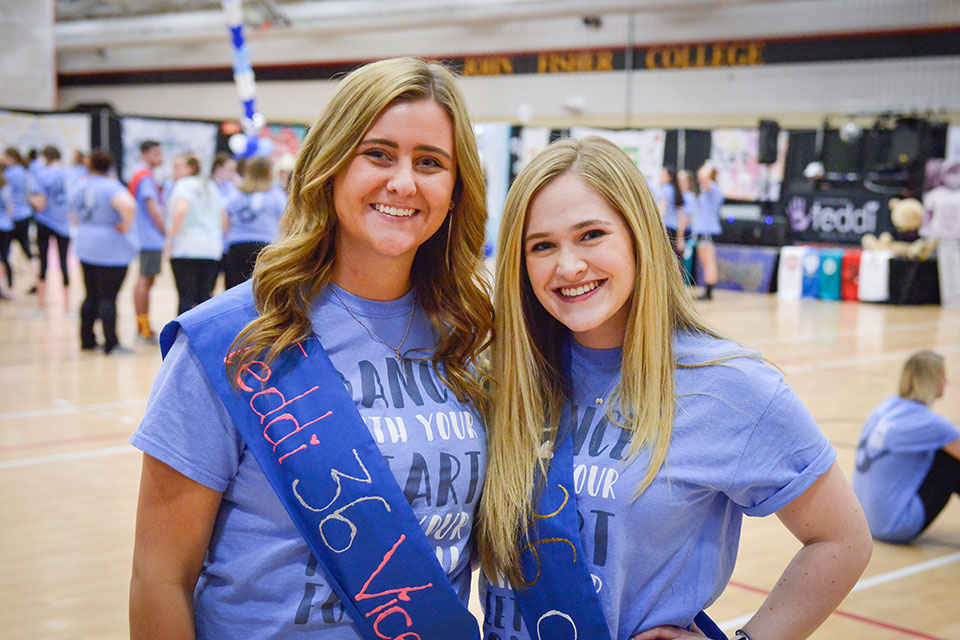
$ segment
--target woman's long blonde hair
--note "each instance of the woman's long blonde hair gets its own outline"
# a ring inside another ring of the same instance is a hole
[[[280,238],[260,252],[253,275],[253,294],[259,317],[243,328],[230,350],[239,354],[226,366],[231,381],[244,363],[265,357],[271,363],[280,353],[313,334],[308,312],[312,301],[329,283],[335,257],[334,238],[338,227],[333,198],[333,176],[348,165],[360,140],[383,110],[396,102],[433,100],[445,109],[453,125],[457,175],[453,196],[455,205],[438,231],[418,248],[410,275],[419,302],[440,335],[432,359],[435,368],[458,398],[481,404],[485,395],[475,362],[489,341],[493,322],[488,286],[481,274],[486,217],[484,180],[472,128],[455,75],[442,65],[412,58],[397,58],[370,63],[348,74],[312,127],[298,155],[290,186],[290,196],[280,223]]]
[[[515,587],[520,584],[518,542],[526,537],[532,512],[537,472],[544,477],[547,463],[539,454],[544,441],[555,442],[563,405],[570,397],[560,361],[561,346],[569,331],[541,307],[530,285],[524,258],[524,236],[530,202],[554,179],[568,173],[579,176],[622,216],[633,236],[636,278],[623,347],[621,380],[615,393],[627,428],[634,432],[626,460],[634,460],[644,448],[649,451],[649,467],[636,492],[637,497],[650,484],[665,460],[673,426],[675,361],[672,338],[677,329],[714,334],[702,324],[687,294],[654,199],[643,176],[622,149],[598,136],[578,140],[561,140],[549,146],[521,171],[507,196],[499,233],[494,307],[496,311],[495,339],[491,353],[492,378],[495,382],[488,431],[488,463],[485,487],[481,500],[478,543],[485,572],[496,579],[507,577]]]
[[[902,398],[917,401],[930,406],[938,396],[940,380],[945,372],[944,360],[942,356],[930,350],[924,350],[912,354],[904,365],[900,375],[898,393]]]

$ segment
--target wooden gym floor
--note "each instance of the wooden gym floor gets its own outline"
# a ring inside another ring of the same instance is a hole
[[[137,265],[130,269],[118,303],[121,342],[136,349],[135,355],[112,357],[79,352],[77,308],[83,296],[82,279],[74,261],[71,305],[64,309],[57,268],[53,264],[47,309],[38,310],[36,297],[27,295],[27,264],[18,262],[15,301],[0,301],[0,603],[0,636],[5,638],[96,639],[127,638],[127,598],[140,454],[126,443],[139,419],[160,361],[157,348],[135,344],[131,293]],[[851,473],[859,427],[873,407],[894,390],[900,365],[915,349],[932,348],[946,356],[948,375],[960,380],[960,313],[933,307],[910,308],[808,300],[781,302],[773,296],[718,291],[715,300],[701,306],[709,323],[776,362],[838,450],[841,468]],[[955,498],[926,534],[913,546],[876,545],[869,567],[856,589],[815,635],[817,639],[960,638],[960,505]],[[732,582],[708,613],[730,633],[759,606],[798,545],[775,517],[745,520],[739,560]],[[157,328],[174,315],[176,298],[167,264],[153,292],[152,319]],[[934,410],[960,423],[960,383],[952,383]]]

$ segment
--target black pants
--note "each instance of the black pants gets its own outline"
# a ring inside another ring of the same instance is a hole
[[[29,232],[29,228],[33,220],[32,216],[20,220],[14,221],[13,237],[20,245],[23,252],[29,261],[33,256],[30,243]]]
[[[249,279],[252,275],[256,260],[260,252],[269,243],[259,242],[243,242],[230,245],[224,258],[225,278],[225,285],[227,289],[231,288]]]
[[[59,256],[59,261],[62,274],[63,286],[69,286],[69,278],[67,264],[67,254],[70,240],[68,236],[61,235],[52,229],[39,222],[37,224],[38,249],[40,260],[40,265],[39,280],[44,282],[47,269],[49,244],[51,237],[55,237],[56,239]]]
[[[6,270],[8,286],[12,289],[13,283],[13,278],[12,269],[8,259],[10,246],[14,236],[14,231],[0,231],[0,262],[5,266]]]
[[[921,532],[926,529],[945,507],[951,495],[955,493],[960,494],[960,461],[941,449],[936,452],[931,468],[917,492],[924,506],[925,514],[924,524]]]
[[[104,337],[104,351],[108,353],[118,345],[116,330],[116,299],[127,271],[127,266],[99,266],[81,262],[86,292],[86,296],[80,308],[80,333],[81,349],[93,349],[96,345],[94,330],[95,321],[99,318]]]
[[[188,258],[171,258],[170,261],[178,294],[178,315],[209,299],[215,285],[219,267],[219,261],[212,259]]]

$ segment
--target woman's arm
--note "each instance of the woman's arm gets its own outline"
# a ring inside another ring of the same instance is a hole
[[[942,449],[955,458],[960,459],[960,439],[957,439],[943,446]]]
[[[872,552],[872,539],[860,504],[839,467],[836,463],[802,494],[777,512],[779,519],[803,545],[782,574],[760,609],[743,628],[755,640],[783,640],[809,637],[836,608],[853,587],[867,565]]]
[[[144,455],[142,469],[136,526],[129,605],[130,633],[131,640],[167,639],[179,640],[196,638],[193,611],[193,592],[201,570],[221,500],[221,493],[197,483],[149,455]]]
[[[171,223],[168,229],[167,238],[169,246],[173,238],[177,236],[182,225],[190,209],[191,204],[189,200],[181,198],[174,201],[172,209]]]
[[[802,494],[777,512],[777,516],[803,545],[786,568],[759,610],[743,628],[755,640],[791,640],[808,638],[834,610],[853,587],[866,566],[872,551],[872,540],[860,504],[838,466],[834,464]],[[704,638],[703,634],[662,625],[634,636],[634,640],[679,639]]]
[[[131,226],[134,220],[136,204],[134,199],[127,191],[118,191],[110,201],[111,206],[121,215],[121,221],[114,227],[121,233],[125,233]]]

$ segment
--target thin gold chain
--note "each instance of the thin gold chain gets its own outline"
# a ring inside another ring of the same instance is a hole
[[[364,323],[359,319],[339,295],[336,290],[336,287],[332,282],[329,287],[334,294],[353,319],[365,329],[371,337],[389,348],[395,352],[398,363],[402,364],[403,356],[400,351],[409,333],[416,307],[415,303],[412,307],[405,332],[399,344],[395,347],[383,339],[373,331]]]

